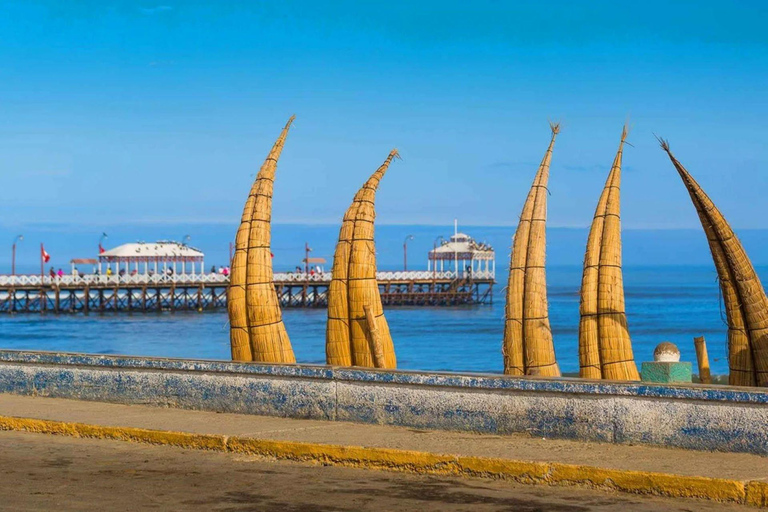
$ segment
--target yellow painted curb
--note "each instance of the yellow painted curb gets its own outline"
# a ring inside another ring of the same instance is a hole
[[[768,483],[760,481],[752,481],[746,484],[746,503],[750,505],[767,508],[768,506]]]
[[[266,440],[251,438],[233,437],[228,439],[228,451],[300,461],[315,461],[331,464],[435,474],[457,474],[455,456],[403,450],[320,444],[299,442]]]
[[[650,493],[668,496],[691,498],[700,498],[718,501],[744,503],[746,498],[745,483],[739,481],[704,477],[676,475],[671,474],[599,468],[587,466],[552,463],[552,472],[549,479],[551,483],[560,484],[566,484],[570,483],[581,484],[587,483],[599,487],[608,487],[625,492],[636,493]]]
[[[461,472],[469,476],[510,479],[522,483],[548,483],[547,480],[551,471],[551,464],[540,462],[519,461],[515,460],[465,456],[457,456],[457,462],[461,468]]]
[[[0,416],[0,430],[9,430],[70,436],[75,437],[105,439],[138,442],[151,444],[166,445],[194,449],[201,449],[226,451],[226,436],[152,430],[129,427],[116,427],[24,418],[17,418]]]
[[[250,454],[287,460],[319,462],[325,464],[410,472],[421,474],[459,475],[478,477],[507,479],[522,483],[558,485],[584,485],[638,494],[649,494],[679,498],[696,498],[768,507],[768,483],[757,481],[745,482],[734,480],[599,468],[588,466],[451,455],[383,448],[334,445],[153,430],[128,427],[117,427],[0,416],[0,430],[7,430],[136,442],[185,448]]]

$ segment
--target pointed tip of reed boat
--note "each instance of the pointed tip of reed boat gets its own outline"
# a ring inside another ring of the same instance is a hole
[[[556,122],[550,121],[549,123],[552,133],[553,137],[556,135],[560,132],[560,122]]]
[[[625,143],[629,132],[629,120],[628,120],[624,123],[621,138],[621,143]]]
[[[678,172],[686,181],[691,179],[688,173],[682,165],[675,157],[672,153],[669,144],[668,140],[654,134],[662,149],[666,152],[672,163],[675,168]]]
[[[671,153],[670,147],[668,142],[669,141],[657,135],[655,133],[654,136],[657,140],[659,143],[661,147],[670,157],[670,158],[674,158]]]

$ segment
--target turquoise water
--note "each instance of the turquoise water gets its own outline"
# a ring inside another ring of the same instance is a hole
[[[225,311],[209,313],[114,314],[82,316],[22,315],[0,317],[0,345],[4,348],[215,359],[229,358],[227,317]],[[695,361],[692,338],[699,335],[706,335],[713,373],[727,373],[725,326],[722,316],[714,268],[704,265],[684,267],[658,266],[628,266],[624,272],[628,316],[637,362],[652,359],[653,348],[661,341],[673,341],[681,350],[684,360]],[[445,308],[391,307],[386,312],[395,343],[400,369],[498,372],[502,370],[501,347],[503,324],[505,275],[499,275],[493,306],[478,306]],[[577,342],[580,265],[553,266],[548,269],[550,313],[558,360],[564,372],[578,371]],[[284,310],[284,319],[299,362],[324,363],[325,310]]]

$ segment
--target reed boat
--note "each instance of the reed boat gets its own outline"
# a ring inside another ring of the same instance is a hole
[[[375,195],[380,183],[391,163],[399,155],[396,149],[391,151],[385,161],[371,176],[354,196],[352,203],[344,215],[334,255],[332,278],[328,292],[328,318],[326,330],[326,351],[327,361],[330,365],[384,368],[396,368],[396,359],[393,342],[384,313],[376,276],[376,257],[374,237],[375,205]]]
[[[694,205],[707,238],[714,264],[716,268],[728,325],[729,381],[730,385],[751,386],[768,386],[768,299],[752,264],[741,243],[721,212],[683,165],[674,157],[666,140],[659,139],[662,148],[667,154],[682,180]]]
[[[504,373],[510,375],[561,376],[556,359],[548,312],[545,265],[546,243],[547,188],[552,151],[559,129],[559,124],[551,124],[551,140],[539,167],[524,205],[513,241],[505,311],[505,326],[503,343]]]
[[[623,285],[620,210],[620,191],[623,150],[627,135],[626,125],[622,132],[620,143],[610,171],[597,205],[589,233],[584,260],[580,299],[579,352],[580,377],[593,379],[632,380],[636,381],[640,379],[635,362],[627,323]]]
[[[283,322],[281,308],[273,282],[273,273],[271,253],[271,218],[273,189],[278,160],[282,152],[287,135],[295,116],[291,116],[260,169],[252,186],[245,204],[235,241],[235,252],[232,260],[230,282],[227,292],[227,303],[230,325],[230,339],[232,359],[236,361],[254,361],[272,363],[295,363],[295,358],[288,335]]]

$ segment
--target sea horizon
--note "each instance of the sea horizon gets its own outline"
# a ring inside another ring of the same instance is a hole
[[[68,269],[71,258],[97,258],[100,239],[106,249],[136,241],[183,240],[188,236],[188,244],[205,252],[206,267],[227,265],[229,257],[229,243],[233,240],[237,225],[234,219],[232,223],[197,224],[193,223],[137,224],[127,223],[90,228],[74,224],[39,225],[32,223],[19,226],[0,225],[0,240],[7,240],[6,247],[0,246],[0,274],[11,272],[11,245],[19,233],[25,237],[16,247],[16,273],[40,273],[40,243],[52,257],[47,267]],[[643,266],[712,266],[712,260],[702,228],[669,229],[629,228],[622,231],[624,268]],[[406,237],[413,236],[407,243],[407,262],[410,270],[427,269],[427,252],[453,234],[453,222],[445,225],[384,224],[376,226],[377,263],[380,270],[399,270],[403,268],[403,246]],[[277,223],[272,226],[272,243],[274,271],[291,271],[304,259],[305,244],[309,244],[313,257],[320,257],[331,263],[339,228],[338,224],[299,224]],[[549,227],[547,231],[547,266],[581,266],[589,227]],[[515,226],[459,225],[459,230],[477,240],[491,245],[496,251],[497,277],[506,272]],[[768,229],[736,229],[754,265],[768,265]],[[102,233],[109,235],[102,240]]]

